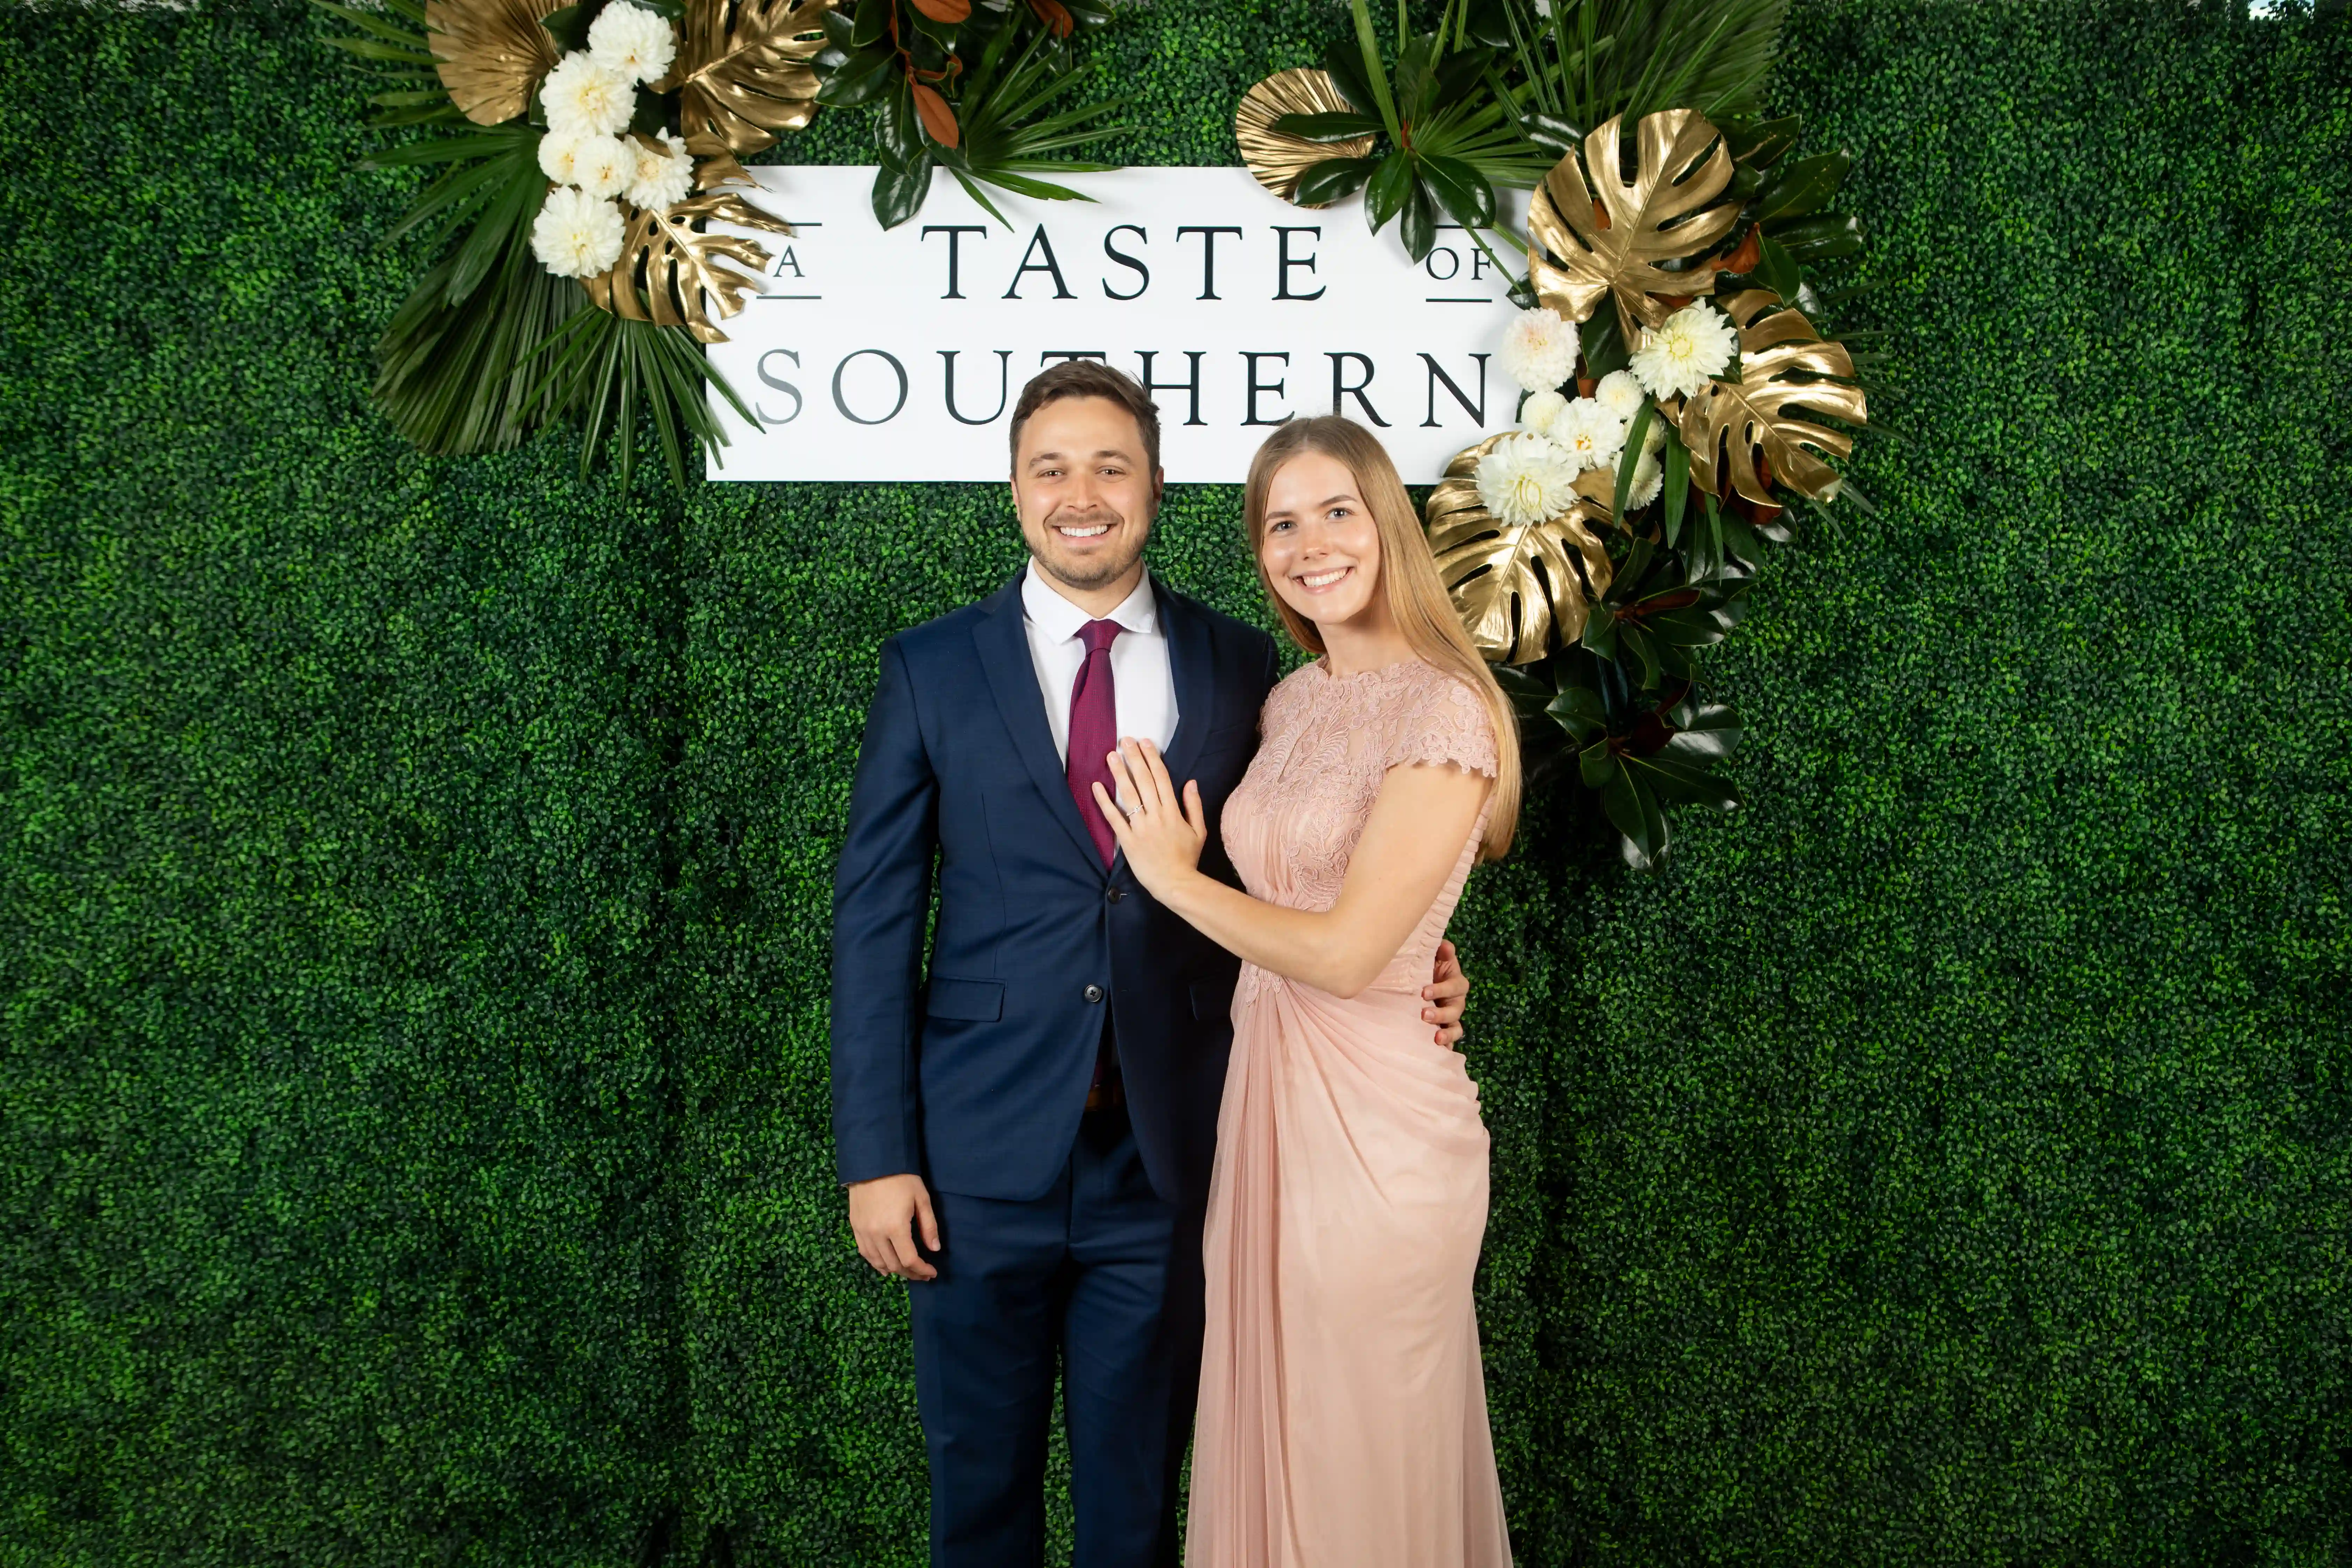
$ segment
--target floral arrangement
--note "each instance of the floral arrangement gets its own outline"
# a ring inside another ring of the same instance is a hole
[[[946,167],[986,207],[980,183],[1053,199],[1079,198],[1036,177],[1039,170],[1100,167],[1051,159],[1105,133],[1114,103],[1058,107],[1078,77],[1072,36],[1104,15],[1097,0],[381,0],[381,10],[312,0],[356,32],[331,39],[378,78],[370,123],[430,132],[370,158],[368,166],[440,169],[390,237],[423,231],[436,258],[379,340],[375,400],[397,430],[423,450],[441,456],[504,449],[553,419],[581,419],[583,472],[614,433],[623,485],[629,482],[637,418],[651,417],[671,479],[682,485],[689,442],[717,461],[725,437],[703,394],[715,389],[748,425],[759,422],[701,353],[747,301],[772,257],[752,235],[791,232],[730,188],[751,184],[741,160],[808,124],[820,105],[874,107],[885,165],[873,199],[886,226],[919,209],[936,167]]]
[[[935,167],[946,169],[983,210],[1006,222],[980,188],[983,184],[1045,200],[1084,200],[1078,192],[1038,178],[1041,173],[1105,171],[1114,165],[1059,161],[1059,156],[1112,133],[1107,119],[1125,100],[1057,107],[1080,79],[1074,37],[1108,18],[1108,0],[856,0],[853,14],[831,13],[826,22],[828,47],[816,61],[829,78],[817,97],[825,106],[875,105],[880,158],[872,206],[886,229],[906,220],[921,205]]]
[[[1364,0],[1355,0],[1356,40],[1332,51],[1324,72],[1290,71],[1253,89],[1236,118],[1236,135],[1261,182],[1302,204],[1362,186],[1374,231],[1398,215],[1407,250],[1421,256],[1438,211],[1527,255],[1498,359],[1521,391],[1515,425],[1456,455],[1425,503],[1428,535],[1458,613],[1519,708],[1531,772],[1573,770],[1599,801],[1631,866],[1654,872],[1669,862],[1672,805],[1734,810],[1739,797],[1717,768],[1741,738],[1739,716],[1699,694],[1699,654],[1738,624],[1764,543],[1790,541],[1790,508],[1865,500],[1827,460],[1846,456],[1868,413],[1853,348],[1827,336],[1830,314],[1861,291],[1817,289],[1813,270],[1861,248],[1859,225],[1827,210],[1851,167],[1843,153],[1792,158],[1801,125],[1762,115],[1759,88],[1778,35],[1779,0],[1570,0],[1538,10],[1528,0],[1454,0],[1430,36],[1398,29],[1395,68],[1386,70]],[[1497,217],[1495,186],[1532,189],[1527,234],[1514,233]]]

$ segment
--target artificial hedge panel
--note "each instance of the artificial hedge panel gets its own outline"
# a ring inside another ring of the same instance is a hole
[[[370,342],[417,258],[373,252],[406,182],[354,174],[353,85],[297,9],[127,16],[77,8],[5,16],[5,281],[0,283],[0,496],[5,496],[5,1058],[0,1097],[0,1562],[32,1564],[621,1563],[681,1483],[663,1426],[677,1376],[672,1231],[660,1208],[670,990],[664,818],[677,741],[675,512],[575,485],[554,442],[485,464],[426,463],[403,453],[366,406]]]
[[[485,462],[406,457],[364,408],[368,346],[419,258],[371,251],[409,182],[349,173],[357,85],[290,8],[164,13],[8,12],[5,427],[9,846],[0,1366],[8,1446],[0,1543],[8,1562],[919,1563],[924,1489],[899,1292],[856,1262],[831,1181],[824,1077],[827,880],[877,643],[1008,576],[1019,550],[995,488],[709,486],[687,496],[572,481],[564,437]],[[2352,78],[2341,24],[2243,23],[2177,5],[1801,3],[1780,94],[1819,146],[1849,146],[1888,363],[1858,479],[1876,504],[1776,555],[1715,679],[1749,719],[1739,820],[1691,823],[1676,872],[1632,879],[1574,797],[1550,796],[1509,862],[1477,875],[1454,930],[1479,979],[1469,1049],[1496,1142],[1481,1321],[1514,1541],[1525,1562],[2336,1562],[2352,1550],[2347,863],[2346,347],[2333,309],[2346,265]],[[1135,7],[1097,43],[1100,82],[1137,96],[1128,162],[1226,163],[1233,98],[1339,29],[1335,7]],[[1172,493],[1154,557],[1169,577],[1241,614],[1260,613],[1234,543],[1233,489]],[[862,161],[856,117],[824,117],[788,156]]]

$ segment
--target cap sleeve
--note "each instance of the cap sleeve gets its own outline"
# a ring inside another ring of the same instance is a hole
[[[1481,696],[1461,679],[1424,665],[1427,675],[1390,710],[1385,748],[1385,766],[1450,763],[1491,778],[1498,773],[1496,737],[1488,710]]]

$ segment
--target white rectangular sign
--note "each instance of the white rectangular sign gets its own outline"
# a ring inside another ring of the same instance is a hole
[[[761,294],[723,324],[730,341],[710,347],[711,361],[762,420],[755,432],[713,396],[731,439],[711,478],[741,480],[1002,480],[1009,471],[1007,425],[1022,384],[1045,364],[1074,354],[1100,358],[1145,382],[1161,412],[1163,464],[1172,482],[1240,482],[1266,432],[1291,416],[1339,411],[1375,430],[1409,483],[1434,482],[1454,453],[1514,419],[1518,391],[1496,363],[1510,282],[1460,228],[1444,228],[1423,264],[1408,258],[1394,226],[1371,235],[1358,196],[1326,209],[1300,209],[1268,194],[1242,168],[1140,167],[1066,178],[1094,202],[1041,202],[990,193],[1013,226],[997,224],[942,170],[917,216],[885,232],[869,208],[873,168],[760,166],[756,203],[795,225],[792,237],[760,237],[775,258]]]

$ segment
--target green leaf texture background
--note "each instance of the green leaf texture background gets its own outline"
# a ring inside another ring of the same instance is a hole
[[[354,171],[363,84],[293,5],[7,8],[0,103],[0,1563],[44,1568],[229,1563],[916,1565],[925,1492],[901,1294],[856,1261],[827,1164],[827,884],[879,639],[999,584],[1019,552],[995,487],[702,486],[576,481],[572,435],[479,461],[418,458],[368,407],[372,342],[427,258],[376,246],[421,176]],[[1885,422],[1854,465],[1874,503],[1775,552],[1709,686],[1745,718],[1737,818],[1688,815],[1672,875],[1630,877],[1573,785],[1538,798],[1512,858],[1477,875],[1454,930],[1478,979],[1467,1047],[1496,1142],[1481,1307],[1494,1422],[1517,1551],[1527,1564],[2340,1563],[2352,1552],[2352,514],[2344,409],[2352,49],[2342,18],[2250,21],[2178,0],[1797,0],[1775,102],[1808,116],[1804,152],[1848,148],[1873,300],[1849,322],[1888,330]],[[1096,41],[1097,91],[1135,92],[1123,163],[1229,163],[1238,93],[1346,34],[1344,7],[1221,1],[1125,6]],[[1154,557],[1170,579],[1256,616],[1230,487],[1175,491]],[[866,114],[826,113],[784,156],[870,162]]]

